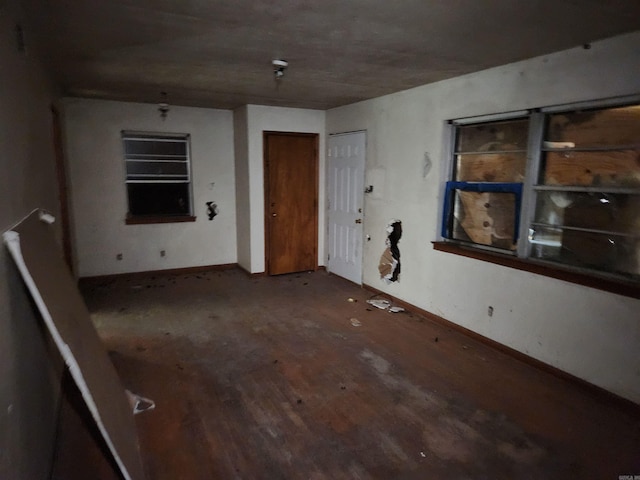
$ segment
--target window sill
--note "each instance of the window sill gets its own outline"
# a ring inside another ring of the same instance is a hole
[[[634,283],[591,275],[527,259],[523,259],[508,255],[485,251],[447,242],[439,241],[432,243],[435,250],[463,256],[545,276],[625,296],[640,299],[640,285]]]
[[[125,220],[125,225],[157,224],[172,223],[193,222],[197,221],[195,216],[127,216]]]

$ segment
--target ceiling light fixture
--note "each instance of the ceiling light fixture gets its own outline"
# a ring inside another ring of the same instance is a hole
[[[283,78],[285,69],[288,67],[288,62],[284,60],[279,59],[275,59],[271,61],[274,69],[274,75],[276,80],[279,80]]]
[[[170,107],[169,109],[169,105],[167,102],[167,93],[163,91],[161,92],[160,93],[161,97],[161,101],[158,105],[158,110],[163,121],[164,120],[165,120],[168,114]]]

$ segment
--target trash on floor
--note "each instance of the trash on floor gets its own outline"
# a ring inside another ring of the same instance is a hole
[[[368,302],[367,303],[379,309],[385,310],[389,308],[391,304],[388,300],[382,299],[370,299],[366,301]]]
[[[367,303],[379,309],[387,311],[391,313],[398,313],[406,311],[404,308],[399,306],[393,305],[390,301],[385,299],[380,299],[372,298],[368,300],[367,299]]]
[[[351,323],[354,327],[358,327],[362,325],[360,321],[359,320],[355,318],[351,318],[350,321]]]

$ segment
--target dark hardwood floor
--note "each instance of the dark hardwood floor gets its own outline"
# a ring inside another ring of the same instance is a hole
[[[619,475],[640,474],[640,414],[593,396],[588,390],[539,370],[411,312],[393,314],[373,308],[365,302],[372,294],[342,279],[320,272],[253,278],[238,270],[187,275],[158,275],[93,282],[82,289],[95,322],[126,388],[156,401],[157,409],[136,416],[143,462],[149,480],[272,479],[618,479]],[[66,385],[54,480],[119,478],[72,384]]]

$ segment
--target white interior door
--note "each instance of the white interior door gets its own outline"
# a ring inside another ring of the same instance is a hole
[[[331,135],[328,140],[328,215],[327,219],[328,231],[328,255],[327,270],[358,284],[362,283],[363,214],[364,178],[366,135],[364,131],[354,133]]]

